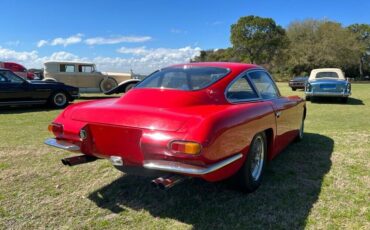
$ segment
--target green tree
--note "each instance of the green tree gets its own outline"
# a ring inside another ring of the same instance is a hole
[[[349,26],[348,27],[349,31],[353,33],[355,36],[357,40],[362,46],[362,53],[358,60],[359,64],[359,70],[360,78],[363,79],[364,73],[364,67],[365,63],[369,64],[367,61],[370,55],[370,25],[368,24],[353,24]]]
[[[287,33],[290,43],[288,52],[289,56],[289,60],[287,64],[292,67],[292,71],[297,74],[303,71],[310,72],[313,68],[332,67],[336,67],[346,69],[358,64],[357,63],[358,58],[361,54],[361,46],[354,35],[345,28],[342,27],[340,23],[322,20],[312,20],[308,20],[293,22],[288,26]]]
[[[281,49],[287,46],[288,42],[285,31],[281,26],[277,25],[273,19],[269,18],[263,18],[256,16],[248,16],[239,18],[238,23],[231,25],[231,41],[234,50],[243,61],[249,59],[253,63],[257,63],[262,64],[271,62]]]

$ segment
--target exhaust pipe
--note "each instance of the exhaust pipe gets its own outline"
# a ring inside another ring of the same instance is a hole
[[[151,181],[151,185],[162,190],[166,190],[183,181],[188,178],[180,175],[170,175],[166,177],[160,177],[155,179]]]
[[[68,166],[73,166],[86,163],[92,162],[98,159],[97,157],[86,155],[78,155],[80,156],[75,156],[61,159],[62,164]]]

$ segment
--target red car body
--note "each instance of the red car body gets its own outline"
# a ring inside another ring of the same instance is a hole
[[[271,160],[284,148],[297,137],[302,126],[306,111],[304,100],[296,96],[286,97],[279,96],[273,99],[259,99],[236,102],[230,102],[227,97],[225,91],[240,76],[251,71],[267,72],[259,66],[247,64],[233,63],[192,63],[173,66],[173,68],[198,68],[207,67],[224,68],[228,70],[227,74],[210,85],[202,89],[189,91],[161,88],[140,88],[140,84],[119,98],[98,100],[79,103],[71,105],[56,118],[50,128],[56,137],[46,140],[46,144],[100,158],[110,158],[114,164],[124,167],[136,166],[148,169],[169,172],[194,177],[200,177],[208,181],[219,181],[227,178],[237,173],[246,161],[251,143],[256,134],[263,133],[266,138],[267,146],[267,159]],[[177,141],[190,143],[188,147],[200,148],[190,154],[186,154],[181,151],[177,151]]]
[[[24,79],[33,80],[35,79],[35,74],[29,71],[23,66],[20,64],[12,62],[0,62],[0,68],[3,68],[11,70],[16,74]]]

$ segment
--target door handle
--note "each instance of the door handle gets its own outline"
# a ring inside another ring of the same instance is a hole
[[[278,112],[275,112],[276,117],[279,118],[281,114],[281,111],[276,111]]]

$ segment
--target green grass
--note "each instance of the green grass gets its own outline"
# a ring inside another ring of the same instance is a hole
[[[226,183],[209,183],[199,180],[189,180],[165,192],[154,189],[149,184],[150,178],[141,178],[122,174],[116,170],[106,161],[98,161],[76,167],[64,167],[59,159],[70,154],[43,145],[44,139],[50,136],[46,127],[60,111],[43,108],[12,108],[0,110],[0,229],[70,228],[75,229],[202,229],[225,228],[239,229],[292,228],[325,229],[370,229],[370,223],[370,105],[370,84],[353,84],[353,94],[347,105],[329,101],[315,103],[307,102],[306,134],[304,141],[290,146],[268,165],[262,186],[253,194],[243,194],[233,189]],[[285,83],[279,83],[280,90],[286,95],[297,94],[303,96],[303,91],[292,92]]]

